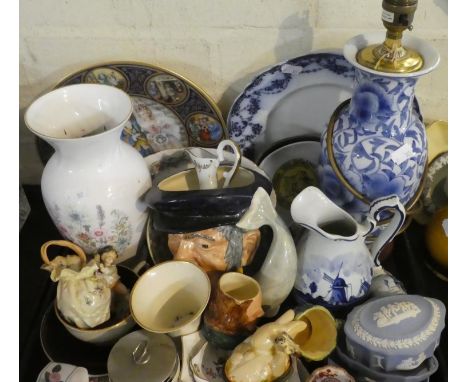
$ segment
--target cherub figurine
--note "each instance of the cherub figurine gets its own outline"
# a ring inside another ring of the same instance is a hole
[[[299,353],[299,347],[292,339],[300,332],[306,329],[307,325],[304,321],[293,321],[294,317],[294,310],[289,310],[275,321],[264,325],[257,329],[255,333],[235,348],[225,366],[225,372],[226,376],[230,382],[270,382],[275,380],[284,374],[289,368],[291,364],[290,357],[292,354]]]
[[[120,277],[119,277],[117,269],[116,262],[118,256],[115,250],[110,246],[102,248],[99,252],[99,254],[95,256],[95,261],[98,260],[99,271],[102,275],[111,289],[115,292],[121,294],[128,294],[128,289],[119,281]]]

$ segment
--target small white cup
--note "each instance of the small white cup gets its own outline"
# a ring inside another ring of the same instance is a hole
[[[167,334],[173,337],[189,334],[197,331],[201,320],[201,316],[209,301],[211,287],[209,279],[204,270],[192,263],[184,261],[168,261],[150,268],[139,278],[132,290],[130,298],[130,306],[132,315],[137,323],[147,331]]]
[[[89,377],[87,369],[82,367],[78,367],[74,365],[62,363],[51,362],[43,368],[38,377],[36,382],[58,382],[62,381],[71,382],[89,382]]]

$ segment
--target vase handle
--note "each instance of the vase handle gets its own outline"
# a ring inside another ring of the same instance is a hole
[[[375,266],[380,267],[380,262],[378,258],[385,244],[393,240],[396,235],[403,225],[405,220],[406,214],[404,206],[396,195],[391,195],[386,197],[380,198],[375,200],[371,203],[369,213],[367,218],[371,226],[376,226],[378,221],[380,220],[379,215],[384,211],[389,210],[393,210],[394,212],[393,216],[387,226],[374,242],[371,248],[371,255],[374,262]]]

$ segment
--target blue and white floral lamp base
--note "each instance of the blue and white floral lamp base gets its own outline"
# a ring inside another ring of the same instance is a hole
[[[346,101],[337,108],[330,121],[328,128],[322,135],[322,149],[319,170],[320,185],[325,194],[359,221],[363,221],[369,210],[369,204],[377,198],[395,194],[410,212],[422,189],[427,160],[427,144],[425,128],[414,94],[417,78],[435,69],[439,62],[439,55],[437,51],[421,39],[405,36],[403,43],[421,53],[425,62],[420,70],[410,73],[396,73],[380,72],[366,67],[358,63],[355,56],[364,47],[383,41],[386,32],[359,35],[348,41],[344,48],[344,56],[356,69],[356,81],[354,93],[350,101]]]

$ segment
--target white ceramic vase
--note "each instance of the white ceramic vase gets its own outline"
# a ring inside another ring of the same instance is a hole
[[[98,249],[108,245],[114,246],[119,255],[119,262],[134,256],[146,219],[146,211],[138,199],[151,185],[151,177],[145,161],[134,148],[120,140],[121,133],[132,112],[132,105],[129,96],[119,89],[110,86],[93,84],[79,84],[61,88],[48,93],[37,99],[27,110],[25,116],[26,125],[33,133],[53,146],[55,152],[44,168],[41,181],[41,189],[45,205],[56,226],[64,237],[80,246],[89,254],[95,253]]]

